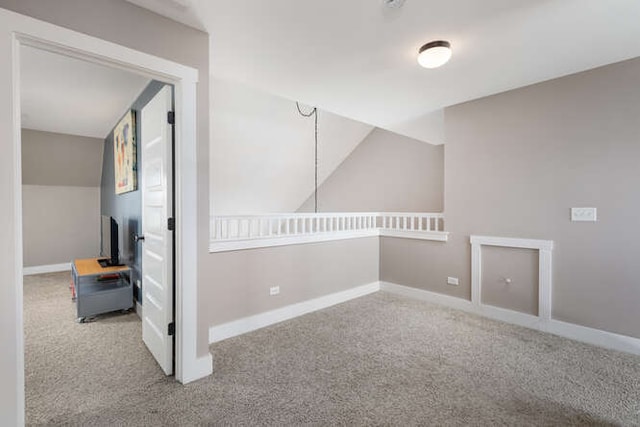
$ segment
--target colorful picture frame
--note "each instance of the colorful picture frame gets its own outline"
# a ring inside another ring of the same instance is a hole
[[[137,152],[135,132],[135,111],[130,110],[121,120],[115,128],[113,134],[114,162],[115,190],[115,194],[117,195],[137,190]]]

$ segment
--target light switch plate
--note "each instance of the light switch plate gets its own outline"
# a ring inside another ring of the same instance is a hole
[[[597,209],[594,207],[576,207],[571,209],[571,221],[588,221],[593,222],[597,221]]]

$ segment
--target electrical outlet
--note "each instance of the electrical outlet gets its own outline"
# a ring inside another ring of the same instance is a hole
[[[273,286],[275,287],[270,287],[270,288],[269,292],[270,296],[278,295],[280,293],[280,289],[279,286]]]
[[[455,286],[458,286],[459,284],[459,279],[455,277],[448,277],[447,280],[447,284]]]

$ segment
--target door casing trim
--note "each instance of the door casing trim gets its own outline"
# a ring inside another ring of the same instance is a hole
[[[190,67],[0,8],[0,55],[7,60],[0,63],[0,141],[4,141],[6,156],[0,162],[0,168],[6,168],[0,177],[0,197],[7,208],[0,213],[0,221],[5,229],[0,232],[0,238],[13,253],[0,261],[0,272],[6,284],[0,287],[0,299],[5,300],[0,315],[6,332],[0,333],[0,341],[10,340],[14,345],[3,343],[14,350],[4,351],[0,364],[0,374],[7,379],[0,390],[3,403],[0,407],[1,416],[8,424],[23,425],[25,405],[24,376],[22,222],[20,67],[20,46],[29,46],[96,63],[125,70],[173,85],[175,90],[176,121],[175,125],[176,163],[176,264],[176,379],[184,384],[212,373],[212,359],[210,353],[198,358],[197,351],[197,193],[196,124],[196,87],[199,71]]]

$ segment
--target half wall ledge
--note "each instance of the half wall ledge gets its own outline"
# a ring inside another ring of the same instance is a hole
[[[444,230],[444,216],[440,213],[370,213],[350,213],[290,214],[259,215],[249,216],[217,216],[211,218],[211,237],[209,251],[211,253],[280,246],[370,237],[390,237],[447,242],[449,233]]]

